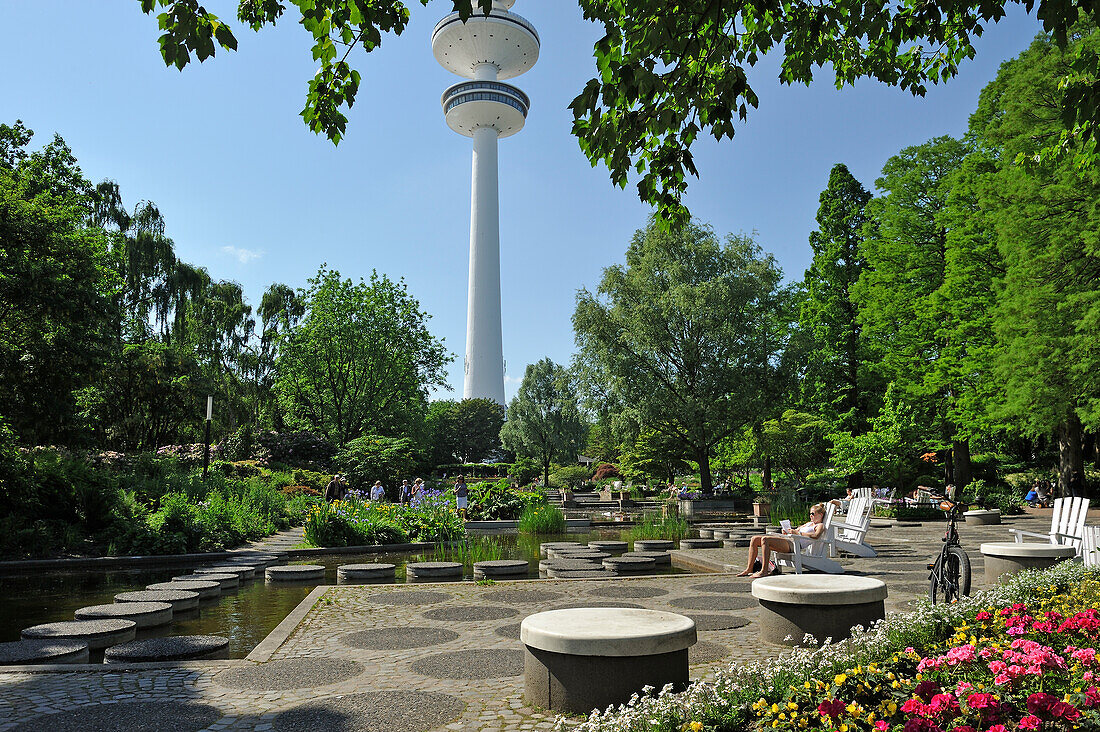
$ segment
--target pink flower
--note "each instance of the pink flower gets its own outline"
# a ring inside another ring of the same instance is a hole
[[[1032,715],[1028,715],[1019,720],[1018,724],[1018,728],[1022,730],[1036,730],[1040,728],[1042,724],[1041,720],[1036,716]]]
[[[929,702],[937,694],[941,693],[942,689],[939,685],[929,680],[925,680],[917,684],[913,691],[914,694],[926,702]]]
[[[907,714],[915,714],[923,717],[927,712],[924,703],[923,705],[919,699],[909,698],[901,707],[901,711]]]
[[[978,621],[986,621],[991,620],[993,616],[989,612],[985,611],[981,611],[974,617]]]
[[[1100,690],[1095,685],[1086,690],[1085,695],[1085,700],[1082,706],[1089,709],[1100,707]]]
[[[973,727],[966,725],[957,726],[952,729],[951,732],[978,732]]]
[[[965,694],[970,691],[974,687],[971,683],[964,681],[960,681],[956,687],[955,692],[956,696],[961,698]]]
[[[1001,724],[995,724],[988,729],[987,732],[1008,732],[1005,727]]]
[[[904,724],[903,732],[941,732],[943,731],[929,719],[917,717],[909,720]]]
[[[1003,686],[1011,683],[1011,677],[1006,674],[997,675],[994,679],[995,684]]]
[[[889,723],[884,720],[879,719],[874,725],[877,732],[886,732],[889,728]]]

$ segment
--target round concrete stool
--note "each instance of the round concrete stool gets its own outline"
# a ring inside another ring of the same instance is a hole
[[[81,608],[75,611],[75,620],[87,620],[120,619],[133,621],[138,629],[150,628],[169,624],[173,618],[173,606],[166,602],[129,602],[125,603],[106,604]]]
[[[682,539],[679,544],[679,549],[684,550],[712,548],[718,548],[722,546],[722,541],[717,539]]]
[[[655,552],[672,550],[676,548],[675,542],[670,540],[661,540],[651,539],[649,540],[637,540],[633,542],[633,551],[638,552]]]
[[[150,584],[146,586],[146,590],[157,591],[163,590],[172,591],[190,591],[198,593],[200,601],[218,597],[221,593],[221,587],[218,582],[210,581],[200,581],[197,580],[185,582],[181,581],[176,581]]]
[[[1044,569],[1066,560],[1074,558],[1078,552],[1074,546],[1033,543],[1024,543],[1004,542],[1002,543],[984,543],[980,545],[980,550],[985,559],[985,575],[987,585],[999,584],[1003,577],[1012,575],[1026,569]]]
[[[837,641],[850,637],[850,628],[856,625],[868,626],[885,616],[884,601],[888,594],[886,585],[880,580],[867,577],[836,575],[803,575],[762,577],[752,582],[751,592],[760,602],[762,609],[760,617],[761,636],[766,642],[790,646],[804,645],[804,635],[810,634],[819,645],[827,638]]]
[[[998,508],[991,510],[974,510],[964,512],[963,516],[966,524],[971,525],[1001,525],[1001,512]]]
[[[689,618],[669,612],[623,608],[576,608],[542,612],[527,617],[521,622],[520,637],[525,647],[525,698],[529,704],[561,712],[585,714],[594,709],[625,703],[645,686],[661,689],[669,683],[678,691],[688,684],[688,648],[697,641],[695,623]]]
[[[630,575],[650,573],[654,571],[656,563],[654,559],[647,557],[613,557],[603,560],[603,568],[615,575]]]
[[[227,574],[235,574],[238,578],[239,582],[246,582],[255,578],[257,567],[243,563],[229,563],[210,567],[198,568],[194,570],[194,574],[198,576],[212,574],[216,575]]]
[[[114,603],[129,603],[152,602],[167,603],[172,606],[173,613],[192,610],[198,607],[199,601],[199,593],[192,591],[170,590],[147,590],[141,591],[119,593],[114,596]]]
[[[407,582],[423,582],[454,581],[463,579],[463,564],[454,562],[420,562],[406,564],[406,576]]]
[[[655,566],[671,566],[671,554],[667,551],[634,551],[623,553],[622,558],[640,557],[653,559]]]
[[[387,581],[395,579],[395,565],[387,563],[370,563],[366,564],[349,564],[339,566],[337,570],[338,582],[342,583]]]
[[[593,550],[605,552],[612,554],[621,554],[628,550],[627,542],[623,541],[605,540],[589,542],[588,547]]]
[[[80,664],[89,662],[89,648],[87,643],[83,641],[39,639],[0,643],[0,666],[32,664]]]
[[[184,582],[196,581],[205,582],[217,582],[222,591],[226,591],[237,588],[240,582],[237,574],[198,574],[184,575],[173,577],[171,581]]]
[[[498,578],[507,578],[526,577],[529,571],[529,562],[522,560],[492,560],[473,563],[473,576],[475,580]]]
[[[585,546],[579,542],[545,542],[540,544],[540,558],[547,558],[549,549],[553,549],[565,547],[586,548]]]
[[[142,662],[162,662],[219,659],[228,658],[229,639],[216,636],[200,636],[173,636],[134,641],[114,646],[105,651],[104,662],[108,664],[116,664]]]
[[[24,639],[42,639],[76,641],[86,643],[90,650],[97,650],[134,640],[137,627],[133,621],[120,619],[67,621],[43,624],[24,629],[21,634]]]
[[[297,581],[323,581],[325,573],[325,567],[318,565],[286,565],[268,567],[265,571],[266,580],[272,582]]]

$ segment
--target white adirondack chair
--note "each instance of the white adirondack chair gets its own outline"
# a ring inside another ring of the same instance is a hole
[[[802,574],[805,569],[831,574],[844,574],[844,568],[828,556],[829,548],[832,542],[832,528],[829,524],[836,506],[830,504],[826,504],[825,530],[821,538],[807,542],[806,548],[801,546],[802,542],[792,538],[793,551],[788,553],[773,553],[772,557],[774,562],[779,566],[791,569],[797,574]]]
[[[1050,532],[1046,534],[1026,531],[1018,529],[1009,529],[1014,534],[1016,543],[1022,543],[1025,537],[1047,538],[1051,544],[1060,545],[1069,545],[1075,547],[1080,555],[1089,503],[1087,498],[1057,498],[1054,503],[1051,528]]]
[[[839,550],[862,557],[875,557],[878,553],[866,543],[866,535],[869,529],[872,510],[872,500],[869,494],[865,495],[861,494],[852,500],[843,521],[837,519],[829,512],[825,518],[829,528],[829,555],[834,558]]]
[[[1100,567],[1100,526],[1085,526],[1083,532],[1081,554],[1083,564],[1087,567]]]

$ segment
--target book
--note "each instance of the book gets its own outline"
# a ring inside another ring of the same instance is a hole
[[[784,519],[780,521],[781,530],[787,531],[791,530],[792,526],[789,520]]]

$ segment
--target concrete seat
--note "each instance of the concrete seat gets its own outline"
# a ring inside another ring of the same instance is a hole
[[[804,636],[811,635],[819,645],[827,638],[838,641],[849,637],[851,628],[856,625],[870,626],[874,621],[883,619],[885,615],[884,601],[888,594],[886,585],[880,580],[867,577],[836,575],[801,575],[772,576],[753,580],[750,593],[760,602],[762,609],[760,616],[761,636],[766,642],[787,646],[804,645]]]
[[[236,573],[230,574],[208,574],[200,574],[182,575],[173,577],[171,581],[178,582],[189,582],[193,581],[204,582],[217,582],[221,590],[225,591],[239,587],[240,579]]]
[[[526,617],[521,624],[520,637],[525,647],[525,697],[529,704],[555,711],[584,714],[594,709],[627,702],[632,695],[648,685],[659,689],[670,683],[679,690],[688,684],[688,650],[697,640],[695,622],[689,618],[669,612],[623,608],[573,608],[539,613]]]
[[[1071,544],[1056,544],[1012,542],[984,543],[979,546],[984,558],[986,581],[989,585],[998,584],[1003,577],[1012,575],[1026,569],[1045,569],[1065,560],[1074,558],[1079,550]]]
[[[628,547],[627,542],[614,540],[601,540],[589,542],[588,547],[591,549],[612,554],[621,554],[627,551]]]
[[[155,591],[188,591],[197,593],[200,601],[218,597],[221,593],[221,586],[218,582],[208,581],[173,581],[171,582],[154,583],[146,586],[146,590]]]
[[[613,574],[622,575],[630,575],[654,572],[656,562],[653,558],[636,556],[632,557],[618,556],[620,557],[613,557],[603,560],[602,564],[603,568]]]
[[[1001,524],[1001,512],[998,508],[991,510],[974,510],[963,512],[965,523],[969,525],[997,525]]]

